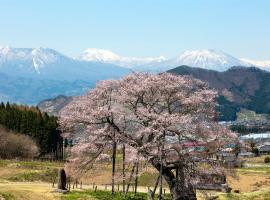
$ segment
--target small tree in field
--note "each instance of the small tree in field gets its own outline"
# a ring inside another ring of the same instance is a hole
[[[184,200],[197,199],[193,185],[199,180],[197,174],[201,174],[202,171],[209,172],[211,171],[220,172],[220,165],[211,159],[211,155],[218,151],[235,138],[235,134],[220,126],[215,121],[216,114],[215,111],[217,93],[208,88],[206,84],[198,80],[183,76],[177,76],[166,73],[157,75],[138,73],[134,73],[119,80],[112,80],[99,82],[95,88],[86,94],[76,99],[64,108],[61,113],[60,118],[60,123],[63,130],[69,135],[73,134],[77,126],[84,126],[84,131],[74,148],[75,154],[84,156],[75,158],[81,166],[86,166],[101,154],[106,147],[116,140],[128,145],[136,150],[133,156],[135,158],[138,154],[143,157],[156,168],[167,182],[170,188],[172,198],[175,200]],[[199,151],[192,151],[191,146],[203,146],[203,150]],[[78,154],[78,152],[85,152],[82,154]]]

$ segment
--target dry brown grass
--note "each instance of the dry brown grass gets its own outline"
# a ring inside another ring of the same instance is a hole
[[[56,200],[60,199],[60,195],[52,191],[54,190],[51,186],[51,184],[41,183],[33,183],[27,182],[23,183],[11,182],[13,183],[7,182],[3,183],[0,183],[0,193],[5,193],[12,194],[15,198],[17,200]]]
[[[93,168],[83,175],[80,179],[84,184],[90,184],[94,183],[99,185],[104,184],[111,184],[111,178],[112,171],[111,173],[112,168],[110,167],[112,167],[110,163],[98,163],[93,166]],[[141,175],[146,173],[149,174],[153,174],[154,178],[150,180],[148,180],[149,182],[148,186],[154,185],[156,178],[157,170],[152,167],[149,165],[145,166],[145,164],[141,162],[139,169],[140,176]],[[122,168],[121,164],[118,163],[116,167],[116,171],[115,178],[116,182],[121,183],[122,183]],[[131,165],[127,166],[126,167],[126,178],[129,179],[130,174],[132,167]],[[141,180],[144,182],[146,181]],[[142,178],[144,178],[143,175]]]
[[[270,156],[268,155],[263,155],[261,156],[249,158],[245,158],[246,162],[253,164],[264,164],[264,161],[265,157]]]
[[[62,167],[62,164],[56,163],[30,162],[1,161],[0,170],[0,192],[6,192],[14,194],[18,200],[25,200],[27,199],[32,200],[36,199],[47,200],[59,199],[59,195],[52,193],[53,189],[49,183],[35,182],[8,182],[6,178],[12,176],[32,170],[39,170],[41,172],[48,168],[57,168]],[[228,183],[234,190],[239,189],[242,194],[254,193],[258,192],[262,189],[270,188],[270,174],[268,170],[269,168],[264,168],[258,167],[256,168],[246,168],[237,170],[238,177],[228,177]],[[97,163],[94,168],[80,178],[83,183],[83,189],[92,188],[92,183],[99,185],[100,189],[104,189],[104,184],[111,184],[111,164]],[[146,185],[142,183],[147,181],[147,185],[156,180],[154,176],[158,172],[150,166],[142,169],[147,174],[144,174],[139,178],[139,184]],[[117,164],[116,182],[121,183],[122,180],[121,175],[121,164]],[[252,158],[250,163],[256,163],[254,164],[262,163],[264,158],[260,157],[261,158]],[[146,192],[147,187],[140,187],[138,191]],[[199,199],[205,199],[203,193],[199,192]],[[207,193],[207,195],[215,195],[216,192]],[[128,173],[126,177],[130,177]],[[130,165],[129,172],[131,167]]]
[[[15,168],[17,169],[10,167],[0,167],[0,180],[3,179],[4,179],[12,175],[14,175],[14,173],[23,173],[27,171],[27,169],[21,169]]]
[[[242,192],[249,192],[256,191],[262,188],[265,188],[270,187],[270,174],[253,173],[241,172],[242,173],[238,173],[238,177],[228,177],[228,182],[231,188],[232,186],[233,190],[239,189]]]

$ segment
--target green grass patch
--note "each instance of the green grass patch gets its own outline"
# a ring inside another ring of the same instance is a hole
[[[254,192],[238,194],[234,193],[227,194],[223,194],[219,196],[219,199],[224,200],[270,200],[270,189],[265,189],[267,190],[263,190]]]
[[[62,162],[57,162],[39,161],[26,161],[8,160],[0,160],[0,166],[14,166],[22,168],[32,169],[36,169],[53,168],[59,168],[64,166],[64,163]]]
[[[96,191],[96,192],[92,190],[87,190],[83,191],[77,191],[71,192],[62,196],[61,199],[64,200],[74,200],[78,199],[83,200],[147,200],[147,194],[143,193],[137,193],[136,195],[133,193],[128,193],[128,195],[126,197],[122,194],[118,192],[114,193],[116,194],[111,194],[111,192],[109,191]],[[170,199],[169,195],[166,195],[164,199],[164,200],[168,200]]]
[[[0,192],[0,199],[2,199],[2,198],[6,200],[15,200],[16,199],[15,196],[9,193],[5,192]]]
[[[13,176],[7,178],[7,180],[15,182],[30,182],[35,181],[52,182],[57,176],[58,169],[48,169],[44,171],[37,170],[35,171],[29,171],[22,173],[16,174]]]
[[[153,173],[145,172],[141,174],[138,178],[138,185],[141,186],[149,186],[153,187],[155,185],[159,175],[158,173]],[[168,185],[166,181],[162,182],[164,183],[164,187],[168,187]]]
[[[247,172],[262,173],[270,173],[270,167],[250,167],[246,168],[240,168],[236,170],[239,172]]]
[[[145,172],[141,174],[138,178],[138,184],[141,186],[154,186],[158,177],[158,173],[153,173]]]

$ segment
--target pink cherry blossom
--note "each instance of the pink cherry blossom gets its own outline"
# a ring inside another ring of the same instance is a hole
[[[113,142],[123,143],[129,146],[128,155],[128,161],[132,162],[140,156],[149,162],[159,171],[162,165],[162,174],[170,187],[174,199],[178,194],[176,190],[186,191],[193,189],[190,185],[196,178],[196,166],[202,162],[208,164],[209,168],[209,172],[214,170],[218,171],[221,165],[211,164],[213,161],[211,156],[218,152],[228,144],[233,143],[237,136],[232,132],[221,126],[215,121],[216,115],[216,105],[217,92],[209,88],[207,84],[199,80],[186,76],[177,76],[166,73],[159,74],[139,73],[133,73],[119,80],[110,80],[98,82],[95,88],[84,95],[76,98],[61,111],[59,123],[60,123],[62,131],[72,138],[78,138],[75,143],[71,154],[76,157],[80,158],[81,164],[85,167],[92,164],[95,159],[102,157],[105,149],[110,147]],[[172,171],[179,170],[178,177]],[[194,150],[196,146],[202,149],[201,151]],[[185,145],[192,142],[195,146]],[[201,174],[200,169],[197,174]],[[185,181],[180,179],[184,177]]]

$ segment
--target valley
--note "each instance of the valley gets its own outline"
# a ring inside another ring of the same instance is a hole
[[[0,192],[0,200],[270,200],[270,25],[270,0],[251,1],[241,0],[166,0],[144,0],[128,1],[124,0],[58,1],[52,0],[40,1],[0,0]]]

